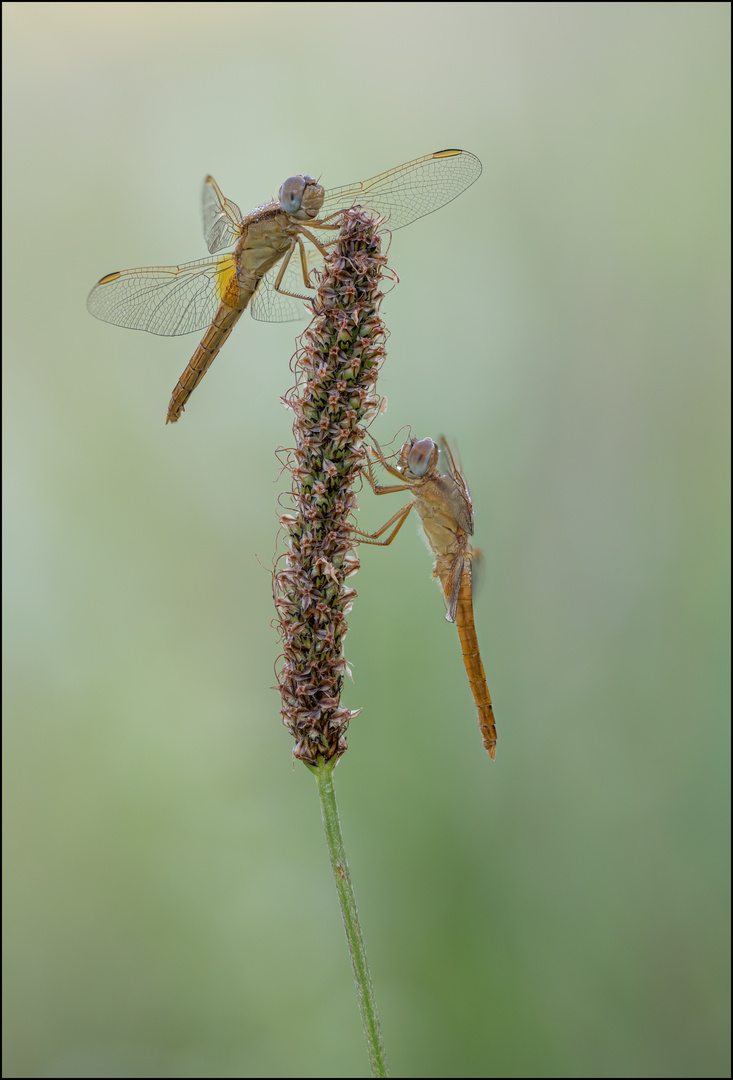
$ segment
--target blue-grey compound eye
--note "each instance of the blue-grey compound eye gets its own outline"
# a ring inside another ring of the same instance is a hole
[[[433,439],[428,438],[415,442],[410,450],[408,457],[408,466],[412,474],[418,477],[422,476],[427,472],[435,446]]]
[[[294,176],[287,179],[282,185],[279,194],[279,199],[282,209],[287,213],[294,214],[300,210],[303,194],[309,178],[301,176]]]

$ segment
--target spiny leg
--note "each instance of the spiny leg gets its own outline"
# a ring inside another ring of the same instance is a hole
[[[360,543],[365,543],[380,546],[387,546],[391,543],[399,531],[409,515],[410,511],[415,504],[415,499],[404,506],[393,515],[382,527],[372,534],[366,533],[355,528],[352,530],[361,538]],[[385,541],[378,538],[393,525],[396,525],[389,537]]]
[[[402,481],[402,485],[394,485],[388,486],[378,485],[374,479],[371,464],[371,456],[367,458],[367,466],[370,483],[375,493],[380,494],[403,490],[413,490],[411,485],[405,482],[405,477],[400,471],[389,464],[376,440],[370,435],[375,445],[378,459],[383,468],[389,473]],[[371,448],[368,448],[369,454],[371,455]]]

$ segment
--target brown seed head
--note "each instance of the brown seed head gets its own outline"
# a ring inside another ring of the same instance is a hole
[[[297,386],[283,399],[294,413],[295,448],[288,459],[292,480],[293,512],[280,516],[287,537],[283,568],[275,571],[275,597],[278,623],[283,645],[283,660],[279,675],[283,720],[295,739],[294,757],[310,764],[340,756],[347,748],[345,733],[354,712],[341,707],[340,698],[346,666],[342,646],[347,629],[346,616],[357,593],[343,582],[359,568],[351,528],[356,499],[352,489],[365,460],[364,431],[380,408],[375,384],[384,353],[385,332],[378,310],[381,301],[380,280],[386,263],[378,231],[381,221],[354,209],[344,213],[338,242],[324,264],[315,302],[316,315],[304,335],[295,359]]]

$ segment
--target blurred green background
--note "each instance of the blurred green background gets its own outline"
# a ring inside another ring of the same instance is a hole
[[[429,556],[411,524],[389,550],[363,549],[346,655],[354,671],[344,704],[362,708],[336,775],[340,810],[394,1076],[728,1077],[728,144],[729,6],[724,4],[4,4],[4,339],[5,1077],[366,1076],[366,1057],[312,777],[293,765],[272,675],[278,650],[269,578],[283,478],[275,451],[293,440],[283,405],[297,325],[260,325],[245,315],[176,427],[163,425],[170,393],[199,338],[162,339],[97,323],[84,309],[90,286],[113,269],[203,258],[199,192],[207,171],[245,211],[275,195],[283,178],[303,170],[336,187],[446,146],[469,149],[483,160],[483,176],[454,203],[394,236],[389,261],[402,280],[382,305],[390,335],[380,388],[390,406],[372,430],[387,443],[401,426],[456,439],[476,504],[476,541],[487,557],[475,617],[500,731],[496,764],[483,752],[455,629],[446,623]],[[361,492],[361,526],[375,529],[400,503]]]

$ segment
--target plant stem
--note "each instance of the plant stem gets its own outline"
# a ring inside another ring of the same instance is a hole
[[[325,260],[314,304],[314,315],[295,358],[296,385],[282,401],[294,412],[294,444],[286,462],[292,478],[292,513],[281,514],[280,521],[286,535],[286,550],[274,574],[274,591],[284,658],[278,674],[284,722],[295,739],[293,755],[315,773],[319,788],[322,816],[351,958],[372,1076],[388,1076],[371,980],[339,824],[333,782],[334,765],[347,749],[346,730],[358,712],[341,707],[344,672],[348,670],[343,651],[348,614],[356,594],[345,582],[358,569],[353,518],[356,502],[354,487],[366,458],[364,436],[380,405],[375,385],[384,354],[385,330],[378,311],[383,295],[379,286],[387,260],[381,252],[380,220],[353,208],[342,215],[338,238]]]
[[[321,758],[316,766],[307,766],[315,775],[318,785],[323,822],[349,949],[363,1027],[369,1056],[372,1077],[387,1077],[388,1073],[384,1048],[372,983],[341,831],[334,789],[333,776],[336,758],[326,762]]]

